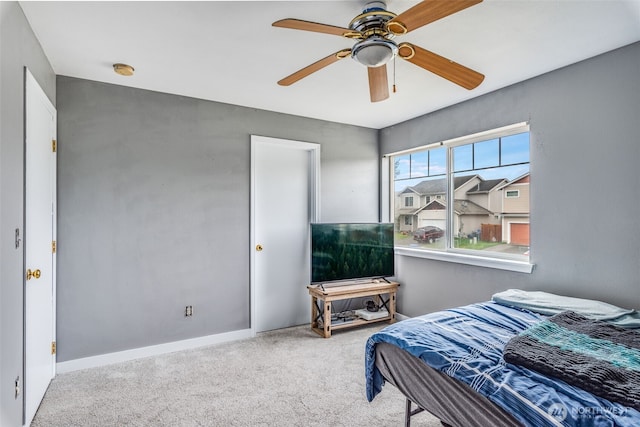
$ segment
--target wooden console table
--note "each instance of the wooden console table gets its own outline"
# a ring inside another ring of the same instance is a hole
[[[388,321],[394,324],[396,315],[396,295],[399,284],[398,282],[377,281],[354,284],[333,286],[309,285],[307,286],[311,299],[311,329],[325,338],[330,338],[333,330],[343,329],[376,322]],[[389,314],[384,317],[370,320],[356,319],[345,323],[334,325],[331,324],[331,305],[333,301],[364,297],[372,295],[377,306],[381,308],[386,308]],[[388,294],[388,299],[384,300],[382,296]],[[323,300],[323,306],[319,306],[319,300]]]

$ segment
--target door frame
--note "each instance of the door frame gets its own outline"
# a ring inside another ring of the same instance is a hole
[[[26,422],[27,412],[27,396],[29,392],[26,382],[28,376],[26,359],[27,331],[26,325],[27,317],[27,286],[25,273],[27,266],[26,238],[30,230],[27,229],[27,154],[28,110],[27,103],[29,98],[28,93],[34,93],[50,112],[53,119],[53,126],[51,138],[57,142],[57,111],[42,88],[28,68],[24,66],[24,136],[23,147],[24,153],[23,176],[23,241],[22,249],[23,265],[23,367],[22,376],[23,380],[22,407],[22,418],[23,426]],[[52,230],[51,240],[57,242],[57,146],[51,155],[52,169],[51,180],[52,202],[51,212]],[[56,324],[57,316],[56,312],[57,302],[56,297],[57,251],[52,250],[51,268],[52,314],[51,324],[52,328],[52,341],[56,343]],[[51,354],[51,380],[55,377],[56,372],[57,352]]]
[[[250,221],[250,328],[252,337],[256,336],[256,326],[255,322],[256,318],[257,302],[255,297],[256,293],[256,279],[255,272],[256,252],[255,248],[256,244],[256,228],[255,224],[256,218],[255,205],[256,183],[256,161],[255,154],[257,145],[274,145],[283,148],[288,148],[298,150],[303,150],[309,152],[309,200],[310,218],[311,222],[318,222],[320,219],[320,144],[255,135],[251,135],[251,148]]]

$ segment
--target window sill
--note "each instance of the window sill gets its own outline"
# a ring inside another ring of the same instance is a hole
[[[510,271],[531,274],[535,265],[528,262],[509,259],[492,258],[475,256],[457,253],[413,249],[397,247],[395,247],[395,255],[415,257],[469,265]]]

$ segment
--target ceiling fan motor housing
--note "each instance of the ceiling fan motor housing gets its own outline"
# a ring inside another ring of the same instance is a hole
[[[390,20],[396,17],[396,14],[387,11],[385,3],[380,1],[375,1],[366,4],[362,14],[355,17],[350,23],[349,28],[362,34],[364,38],[355,44],[352,49],[352,58],[358,62],[368,67],[377,67],[385,64],[393,58],[398,52],[398,45],[390,39],[395,36],[386,30],[386,23]]]

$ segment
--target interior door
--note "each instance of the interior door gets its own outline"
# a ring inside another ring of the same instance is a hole
[[[25,211],[24,240],[25,262],[24,303],[24,353],[25,357],[24,372],[24,423],[29,426],[55,372],[55,355],[52,347],[55,340],[55,267],[55,220],[56,164],[54,143],[56,131],[56,111],[30,72],[25,70]]]
[[[252,140],[252,285],[252,329],[254,333],[308,323],[310,319],[310,299],[306,286],[310,281],[309,223],[317,220],[319,145],[254,136]]]

